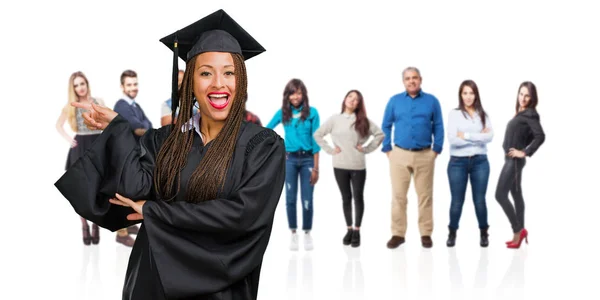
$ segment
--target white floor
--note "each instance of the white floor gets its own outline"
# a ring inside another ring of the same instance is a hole
[[[568,297],[574,299],[599,299],[597,289],[600,261],[598,254],[597,231],[594,222],[599,205],[583,194],[568,196],[567,191],[550,189],[555,179],[551,176],[537,181],[534,176],[543,172],[542,165],[532,160],[524,174],[527,224],[530,234],[529,244],[518,250],[505,249],[504,242],[511,237],[510,226],[493,196],[497,174],[491,174],[488,201],[491,245],[486,250],[479,247],[477,225],[470,196],[466,199],[456,247],[452,249],[445,247],[448,203],[446,172],[436,173],[434,248],[425,250],[421,247],[417,227],[417,211],[413,188],[409,192],[409,226],[406,243],[398,249],[390,250],[385,247],[389,237],[390,201],[385,167],[367,174],[366,207],[363,223],[361,248],[344,247],[341,242],[345,229],[339,195],[328,161],[324,159],[321,167],[323,171],[315,192],[314,241],[315,249],[309,252],[288,250],[290,236],[287,227],[284,192],[278,207],[270,245],[265,255],[258,299],[541,299],[552,296]],[[105,230],[101,230],[101,243],[97,246],[84,246],[81,241],[80,224],[71,207],[52,186],[47,184],[31,191],[41,200],[35,209],[7,214],[2,222],[12,222],[3,227],[5,239],[2,244],[2,298],[21,299],[57,298],[64,299],[120,299],[130,249],[115,242],[115,234]],[[386,163],[378,154],[371,160],[374,167]],[[437,162],[440,169],[445,167],[446,157]],[[499,170],[498,162],[493,161],[493,171]]]

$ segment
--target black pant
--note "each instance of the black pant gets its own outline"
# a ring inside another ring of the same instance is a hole
[[[347,227],[352,226],[352,199],[354,195],[355,216],[356,220],[355,223],[355,227],[360,227],[364,211],[364,199],[363,195],[366,177],[366,170],[350,170],[334,168],[334,174],[342,196],[343,204],[343,209]]]
[[[516,158],[506,157],[505,162],[500,175],[496,190],[496,199],[506,214],[511,224],[514,233],[520,232],[524,227],[524,214],[525,206],[522,194],[521,183],[522,171],[526,162],[524,158]],[[514,208],[508,197],[509,191],[514,201]]]

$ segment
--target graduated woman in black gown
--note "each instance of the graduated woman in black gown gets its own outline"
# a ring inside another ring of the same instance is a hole
[[[107,229],[114,230],[141,222],[141,227],[130,257],[123,292],[123,299],[256,299],[263,256],[269,241],[275,209],[281,195],[285,178],[285,149],[283,139],[273,131],[244,121],[244,101],[247,92],[245,60],[263,52],[263,48],[223,11],[220,10],[161,40],[174,51],[174,63],[180,55],[187,63],[181,90],[173,93],[173,113],[181,103],[175,124],[149,130],[137,144],[127,121],[108,108],[96,105],[73,104],[91,110],[84,115],[87,126],[104,130],[89,150],[55,184],[79,214]],[[192,118],[192,109],[196,103],[200,113]],[[178,70],[175,62],[174,77]]]

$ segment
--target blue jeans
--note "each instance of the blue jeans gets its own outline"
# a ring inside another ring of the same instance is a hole
[[[450,219],[449,230],[457,230],[458,228],[466,193],[467,183],[470,179],[475,210],[480,229],[488,229],[486,201],[486,194],[490,170],[489,162],[486,155],[477,155],[469,157],[465,157],[451,156],[447,169],[451,193]]]
[[[314,160],[313,155],[307,154],[300,154],[288,153],[286,161],[286,205],[289,228],[294,230],[297,229],[297,205],[298,179],[300,179],[300,187],[302,208],[303,230],[307,231],[312,229],[313,209],[313,194],[314,186],[310,184],[310,179],[314,165]]]

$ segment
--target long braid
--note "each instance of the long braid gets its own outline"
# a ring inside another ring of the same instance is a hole
[[[168,137],[163,144],[158,154],[154,177],[154,182],[157,194],[164,200],[173,200],[175,196],[179,193],[180,181],[180,174],[187,162],[187,157],[193,145],[193,131],[182,131],[181,129],[184,124],[188,122],[193,106],[193,74],[196,57],[194,57],[187,64],[180,95],[180,111]]]
[[[242,56],[233,54],[236,82],[236,91],[229,114],[222,129],[212,143],[204,157],[192,175],[188,187],[188,195],[186,201],[191,202],[198,202],[215,199],[225,184],[225,178],[233,156],[239,131],[243,120],[245,104],[244,100],[247,96],[247,79],[245,65]],[[187,156],[191,150],[193,142],[193,131],[181,131],[182,126],[187,123],[191,115],[193,104],[193,78],[195,62],[195,57],[186,64],[186,70],[182,85],[180,110],[175,124],[161,148],[157,157],[154,180],[156,191],[160,198],[168,201],[173,200],[179,192],[180,186],[180,174],[187,162]]]
[[[245,101],[247,94],[247,75],[245,65],[242,56],[237,54],[232,54],[234,63],[236,86],[236,91],[232,102],[230,111],[223,127],[215,139],[191,177],[188,189],[189,195],[187,202],[200,202],[217,198],[225,183],[226,176],[233,157],[239,132],[243,121],[245,106]]]

